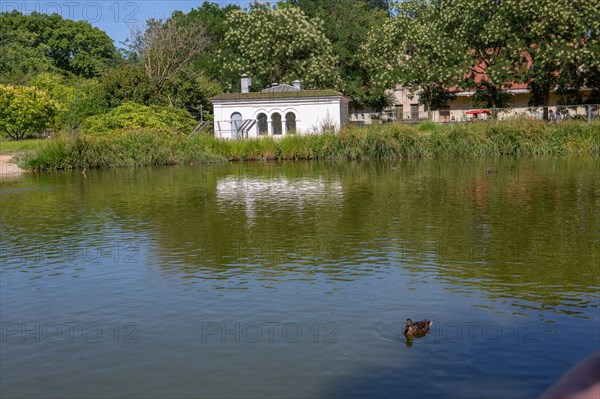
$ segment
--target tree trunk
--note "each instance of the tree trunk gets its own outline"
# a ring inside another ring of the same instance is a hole
[[[496,95],[496,91],[493,89],[490,90],[490,95],[488,98],[488,108],[491,108],[491,118],[493,119],[497,119],[497,115],[498,111],[497,110]]]
[[[544,88],[543,97],[543,120],[547,121],[548,119],[548,110],[550,95],[550,89],[546,88]]]
[[[427,109],[428,118],[431,122],[432,118],[432,111],[431,106],[433,98],[433,91],[434,90],[429,87],[424,92],[425,96]]]

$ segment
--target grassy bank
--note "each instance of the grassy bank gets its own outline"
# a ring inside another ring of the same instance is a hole
[[[24,168],[39,170],[86,167],[112,167],[181,164],[188,163],[279,159],[353,159],[475,157],[584,154],[600,155],[600,122],[565,122],[557,124],[549,124],[538,121],[506,121],[469,124],[409,126],[401,125],[380,125],[365,127],[345,127],[340,133],[309,136],[288,136],[276,141],[270,138],[237,141],[217,140],[208,136],[185,136],[158,134],[147,131],[105,136],[82,135],[48,140],[27,155],[22,164]]]
[[[0,141],[0,154],[11,154],[20,153],[33,150],[41,146],[45,139],[28,139],[24,140],[14,141],[4,140]]]

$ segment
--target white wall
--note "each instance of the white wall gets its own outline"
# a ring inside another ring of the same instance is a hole
[[[348,102],[341,97],[308,97],[295,99],[269,99],[259,100],[255,99],[231,101],[225,101],[219,100],[213,101],[214,113],[214,129],[215,137],[222,138],[232,138],[232,129],[231,116],[237,112],[242,115],[242,120],[250,119],[255,121],[260,113],[265,113],[267,117],[269,136],[281,137],[277,135],[273,136],[272,121],[272,115],[277,112],[282,116],[282,136],[287,134],[286,130],[285,117],[288,112],[293,112],[296,116],[296,134],[312,134],[321,132],[323,125],[329,121],[337,131],[344,122]],[[249,138],[258,138],[258,124],[255,124],[248,133]]]

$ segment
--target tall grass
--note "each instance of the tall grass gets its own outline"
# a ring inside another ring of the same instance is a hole
[[[42,170],[63,168],[139,166],[210,162],[272,160],[277,159],[342,159],[355,160],[392,158],[486,157],[540,155],[544,154],[561,155],[577,153],[599,155],[600,151],[600,122],[564,122],[552,125],[538,121],[517,121],[509,121],[439,126],[426,130],[404,125],[379,125],[364,127],[347,126],[341,132],[307,136],[291,135],[277,140],[270,138],[231,141],[217,139],[205,135],[191,137],[160,134],[149,131],[136,131],[121,135],[99,136],[82,135],[48,140],[26,156],[21,165],[26,168]]]
[[[9,154],[16,153],[33,150],[38,147],[47,140],[43,139],[26,139],[24,140],[15,141],[11,140],[0,140],[0,154]]]

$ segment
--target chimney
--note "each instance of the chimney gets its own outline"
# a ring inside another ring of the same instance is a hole
[[[249,93],[250,87],[252,86],[252,82],[251,78],[249,78],[247,74],[242,74],[241,77],[241,92],[244,93]]]
[[[301,81],[299,80],[295,80],[293,83],[294,88],[299,91],[301,91],[302,90],[301,85]]]

